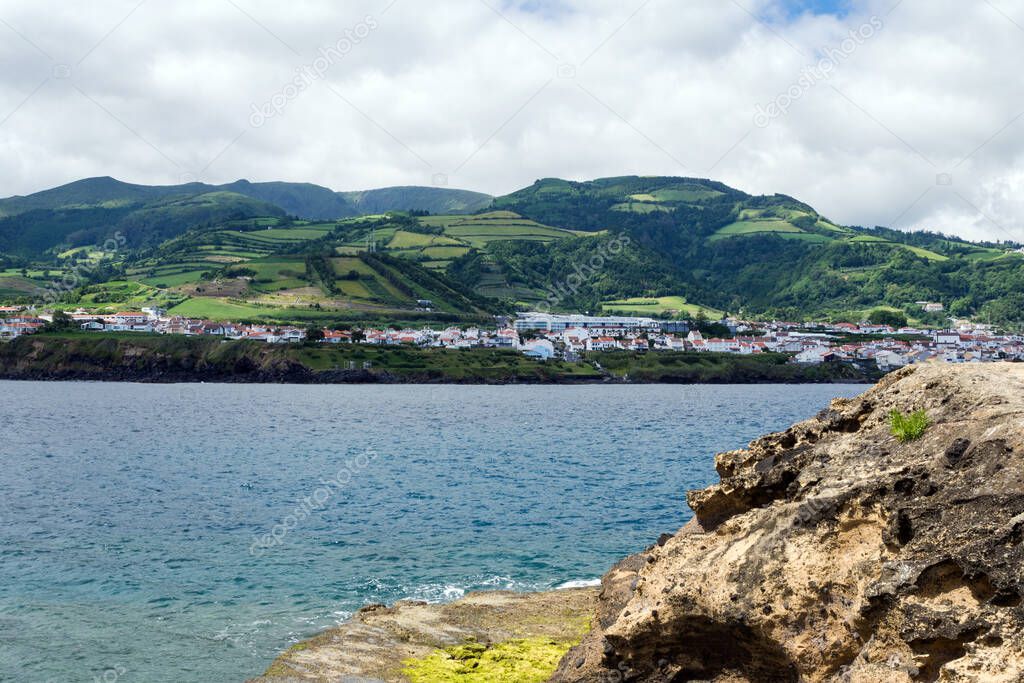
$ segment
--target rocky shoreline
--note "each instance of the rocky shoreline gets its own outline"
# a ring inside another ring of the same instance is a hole
[[[837,399],[816,417],[715,458],[721,482],[687,496],[696,517],[675,535],[665,534],[652,547],[619,563],[603,578],[600,593],[575,605],[591,617],[586,636],[561,659],[557,669],[531,680],[564,683],[636,681],[644,683],[699,681],[722,683],[800,682],[909,683],[920,681],[1009,683],[1024,680],[1024,368],[1017,364],[919,366],[894,373],[857,399]],[[364,672],[346,668],[341,655],[380,645],[378,631],[364,629],[379,606],[348,625],[315,639],[319,667],[332,667],[329,677],[307,677],[292,666],[310,655],[285,654],[263,681],[411,681],[408,670]],[[930,424],[918,438],[902,440],[892,434],[891,412],[924,411]],[[427,607],[433,627],[442,631],[459,622],[457,603],[449,607]],[[418,681],[520,680],[476,677],[468,671]],[[547,635],[564,643],[577,639],[579,630]],[[523,600],[561,600],[565,594],[543,593]],[[454,658],[441,640],[436,658]],[[479,614],[481,630],[498,614]],[[500,618],[520,613],[512,602]],[[501,644],[501,638],[487,637],[487,646]]]
[[[372,605],[363,608],[348,622],[294,646],[275,660],[264,674],[247,683],[333,683],[341,680],[350,683],[392,682],[435,679],[437,667],[480,671],[489,662],[485,652],[503,644],[513,643],[523,665],[513,670],[514,680],[529,676],[539,665],[550,672],[564,653],[583,636],[596,610],[597,588],[576,588],[540,593],[489,592],[472,593],[454,603],[435,605],[414,601],[403,601],[392,606]]]

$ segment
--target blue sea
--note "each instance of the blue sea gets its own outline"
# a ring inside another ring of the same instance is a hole
[[[595,580],[617,560],[681,526],[690,518],[684,492],[714,482],[713,455],[817,413],[831,397],[856,395],[864,386],[375,386],[159,385],[0,382],[0,681],[233,683],[261,673],[277,654],[295,641],[342,621],[363,604],[409,598],[446,602],[474,589],[536,590]]]

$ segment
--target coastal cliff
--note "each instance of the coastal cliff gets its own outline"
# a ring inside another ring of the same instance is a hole
[[[722,482],[687,496],[696,517],[675,535],[666,537],[606,575],[594,628],[581,645],[567,654],[552,680],[561,683],[589,681],[843,681],[862,682],[961,681],[1024,681],[1024,405],[1024,365],[999,365],[924,366],[895,373],[857,399],[835,401],[817,417],[753,442],[747,449],[720,454],[715,461]],[[931,423],[919,438],[902,442],[893,435],[890,423],[893,410],[903,413],[925,410]]]
[[[570,361],[533,359],[516,350],[487,348],[455,349],[353,344],[271,344],[248,340],[230,340],[214,336],[152,335],[147,334],[71,332],[36,334],[0,344],[0,380],[93,381],[164,383],[192,382],[319,384],[398,383],[505,384],[653,383],[813,383],[874,381],[880,374],[874,364],[825,363],[816,365],[795,365],[783,354],[738,355],[717,353],[678,352],[599,354],[601,360]]]
[[[650,547],[622,561],[604,576],[598,594],[543,593],[495,610],[474,611],[474,606],[397,605],[391,612],[377,608],[279,658],[265,680],[322,680],[444,682],[517,681],[662,683],[692,681],[724,683],[835,682],[869,683],[954,682],[1012,682],[1024,678],[1024,364],[931,365],[899,370],[856,399],[838,399],[814,418],[715,458],[721,482],[687,495],[695,517],[676,534],[665,534]],[[461,639],[483,651],[513,635],[501,625],[512,617],[535,624],[538,613],[562,615],[564,631],[552,620],[543,621],[543,635],[569,650],[557,666],[520,676],[489,675],[450,646]],[[347,656],[393,648],[387,671],[348,664]],[[913,430],[895,435],[893,413],[927,415]],[[402,668],[410,657],[426,657],[446,666],[431,670]],[[423,638],[423,627],[398,628],[409,623],[430,623],[429,633],[447,632],[448,640]],[[463,632],[464,611],[474,614],[475,633]],[[486,604],[492,599],[483,593],[472,600]],[[579,627],[590,613],[589,629]]]

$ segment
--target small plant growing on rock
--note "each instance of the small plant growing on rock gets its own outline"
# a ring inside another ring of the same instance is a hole
[[[892,434],[901,442],[907,442],[915,440],[921,437],[930,425],[930,420],[925,410],[918,410],[908,414],[904,414],[895,409],[890,412],[890,425]]]

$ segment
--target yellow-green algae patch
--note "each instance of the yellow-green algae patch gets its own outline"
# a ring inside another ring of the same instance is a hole
[[[437,650],[425,658],[405,660],[403,672],[412,683],[540,683],[548,679],[556,669],[562,657],[576,642],[562,642],[546,638],[512,639],[492,646],[471,642],[466,644]]]

